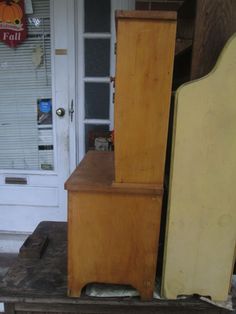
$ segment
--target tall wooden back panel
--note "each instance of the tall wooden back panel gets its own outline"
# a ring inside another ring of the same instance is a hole
[[[176,12],[154,12],[136,11],[130,12],[118,11],[117,16],[117,54],[115,100],[115,181],[118,183],[141,183],[162,184],[163,180],[168,125],[173,63],[175,43],[176,25]]]
[[[224,49],[214,70],[208,75],[203,78],[182,86],[177,92],[173,136],[172,160],[168,212],[168,218],[165,247],[164,272],[162,283],[162,288],[164,296],[171,299],[175,298],[179,295],[189,295],[196,294],[208,296],[217,301],[223,301],[227,299],[231,280],[232,270],[235,259],[236,231],[236,212],[235,208],[236,200],[235,186],[236,178],[236,103],[236,35],[233,36]]]

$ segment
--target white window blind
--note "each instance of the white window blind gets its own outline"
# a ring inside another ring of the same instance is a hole
[[[50,170],[53,169],[53,132],[51,122],[47,125],[38,125],[38,101],[41,99],[51,99],[51,51],[50,28],[50,0],[32,0],[33,14],[27,15],[28,25],[28,39],[23,43],[13,50],[0,41],[0,169]],[[33,55],[37,50],[41,50],[42,55],[39,59],[41,62],[38,68],[33,60]]]

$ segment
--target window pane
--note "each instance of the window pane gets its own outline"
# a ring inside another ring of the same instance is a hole
[[[85,5],[85,32],[87,32],[94,33],[92,32],[101,33],[110,32],[110,19],[111,21],[110,12],[110,0],[86,0],[84,1]]]
[[[110,39],[85,39],[85,76],[88,77],[105,77],[109,76],[110,70]]]
[[[95,139],[99,137],[103,137],[108,138],[109,136],[109,125],[94,125],[86,124],[85,127],[85,149],[86,153],[88,150],[93,150],[95,145]]]
[[[109,84],[107,83],[85,83],[85,118],[88,119],[109,119],[109,111],[110,93]]]

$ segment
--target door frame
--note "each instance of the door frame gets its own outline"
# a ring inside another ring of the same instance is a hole
[[[78,164],[84,156],[85,152],[85,138],[84,126],[87,121],[84,117],[84,47],[84,38],[110,38],[111,42],[110,49],[110,76],[114,76],[115,72],[115,59],[114,48],[116,40],[115,18],[114,14],[116,10],[131,10],[135,8],[135,0],[111,0],[111,33],[104,34],[98,33],[87,33],[85,37],[83,32],[84,18],[84,0],[75,0],[75,54],[76,65],[75,82],[76,82],[75,86],[77,86],[75,94],[76,104],[77,109],[76,112],[76,130],[75,128],[76,135],[75,139],[76,143],[76,160]],[[111,131],[114,127],[114,113],[113,94],[114,90],[111,86],[110,91],[110,118],[105,120],[101,119],[89,119],[91,124],[106,124],[110,126]],[[109,78],[96,78],[96,82],[109,82]],[[90,81],[88,78],[86,81]]]

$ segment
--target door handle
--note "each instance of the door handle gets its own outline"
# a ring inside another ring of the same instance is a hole
[[[59,108],[56,110],[56,114],[60,117],[63,117],[65,114],[65,109],[63,108]]]
[[[72,98],[70,107],[69,112],[69,113],[71,121],[72,122],[73,122],[74,108],[74,102]]]

